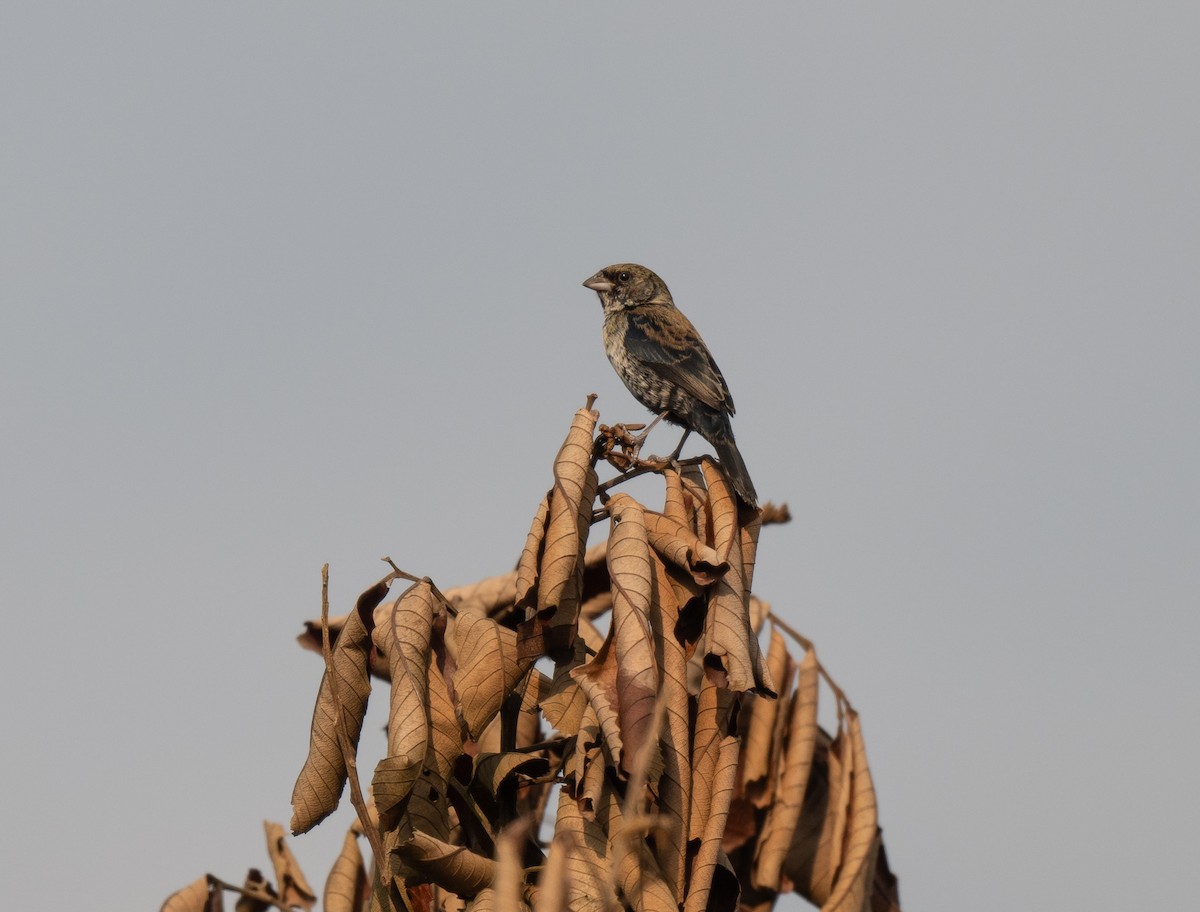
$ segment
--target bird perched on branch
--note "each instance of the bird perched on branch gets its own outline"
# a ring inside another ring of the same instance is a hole
[[[604,268],[582,284],[598,293],[604,312],[603,337],[607,356],[625,385],[637,400],[657,415],[651,427],[662,419],[685,428],[685,433],[671,458],[677,458],[689,434],[695,430],[714,447],[723,468],[740,499],[752,508],[757,508],[757,495],[734,438],[729,417],[736,411],[727,384],[704,342],[689,320],[675,306],[666,284],[652,271],[637,264],[617,264]]]

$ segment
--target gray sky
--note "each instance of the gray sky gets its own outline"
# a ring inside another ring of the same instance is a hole
[[[292,638],[319,609],[319,566],[329,560],[337,612],[384,572],[381,554],[448,587],[511,567],[573,412],[595,390],[602,422],[644,419],[602,356],[599,302],[579,282],[611,261],[641,261],[661,274],[715,353],[737,400],[736,434],[761,496],[792,505],[795,522],[764,532],[755,588],[809,637],[861,712],[891,861],[907,908],[930,910],[1187,908],[1193,901],[1200,758],[1200,481],[1199,8],[1194,4],[774,4],[735,13],[703,4],[404,8],[392,3],[10,3],[0,15],[0,404],[4,425],[0,558],[6,605],[0,894],[11,908],[48,908],[65,888],[96,910],[154,909],[167,893],[209,870],[233,881],[266,862],[260,820],[287,820],[321,665]],[[322,884],[350,815],[343,813],[292,845],[312,881]]]

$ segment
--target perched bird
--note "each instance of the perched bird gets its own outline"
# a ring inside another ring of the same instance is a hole
[[[617,264],[604,268],[582,284],[597,292],[604,310],[603,336],[606,353],[615,370],[634,397],[659,417],[686,429],[674,456],[678,455],[690,431],[696,431],[713,446],[726,473],[740,499],[752,508],[757,508],[757,495],[734,438],[729,417],[736,411],[727,384],[704,342],[689,320],[675,306],[666,284],[652,271],[637,264]]]

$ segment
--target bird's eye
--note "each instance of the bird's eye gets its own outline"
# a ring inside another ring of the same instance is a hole
[[[623,283],[628,282],[631,278],[630,272],[623,271],[618,274],[618,281]]]

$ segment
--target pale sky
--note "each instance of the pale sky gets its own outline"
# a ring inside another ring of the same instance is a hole
[[[762,498],[790,503],[795,521],[763,531],[755,589],[809,638],[861,713],[889,857],[908,910],[1187,908],[1194,904],[1200,757],[1200,267],[1200,8],[1195,3],[789,4],[520,5],[41,3],[9,4],[0,15],[0,410],[4,422],[0,551],[8,645],[2,677],[0,893],[9,908],[155,909],[167,894],[209,870],[232,882],[267,862],[260,821],[286,822],[322,664],[292,639],[319,610],[319,567],[330,562],[335,613],[384,573],[383,555],[447,588],[512,567],[573,413],[593,391],[604,423],[645,419],[602,355],[599,302],[579,283],[612,261],[640,261],[660,274],[713,350],[739,406],[733,429]],[[351,814],[348,809],[291,845],[314,885],[322,885]]]

